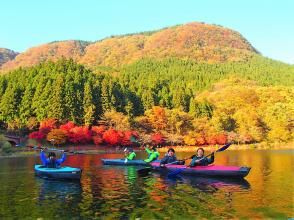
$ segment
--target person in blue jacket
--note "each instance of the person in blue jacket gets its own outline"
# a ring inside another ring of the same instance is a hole
[[[177,160],[176,156],[175,155],[175,150],[173,148],[169,148],[167,153],[164,158],[162,158],[160,162],[160,166],[164,166],[166,164],[173,163],[171,162],[176,162]]]
[[[66,158],[66,155],[63,151],[62,157],[59,159],[56,158],[56,154],[54,152],[50,152],[48,155],[48,159],[46,156],[43,150],[41,150],[40,157],[43,165],[49,168],[59,168],[63,162],[64,162]]]
[[[189,166],[191,167],[198,166],[206,166],[214,162],[214,154],[213,152],[210,158],[204,157],[204,149],[202,148],[198,148],[196,154],[196,155],[191,156],[192,161],[191,162]]]

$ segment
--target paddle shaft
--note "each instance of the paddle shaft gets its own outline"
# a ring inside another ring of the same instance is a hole
[[[25,147],[29,147],[33,149],[37,149],[46,151],[50,151],[63,152],[75,154],[83,154],[82,152],[74,151],[64,150],[53,148],[42,147],[36,146],[27,146]]]

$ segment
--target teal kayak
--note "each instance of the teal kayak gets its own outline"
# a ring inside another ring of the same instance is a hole
[[[56,179],[66,179],[79,180],[81,177],[82,170],[83,169],[66,166],[65,166],[58,168],[48,168],[42,165],[35,165],[34,168],[36,176],[43,177],[41,178]]]

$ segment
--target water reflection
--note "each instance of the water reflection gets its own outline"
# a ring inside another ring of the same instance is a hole
[[[44,179],[37,177],[36,178],[36,184],[39,188],[39,195],[38,199],[40,203],[46,200],[50,200],[55,201],[57,200],[63,202],[69,202],[69,201],[77,198],[81,194],[82,190],[80,182],[76,181],[71,182],[69,181],[62,181],[54,180]]]
[[[229,191],[233,192],[237,191],[248,190],[250,189],[250,183],[245,179],[235,179],[221,178],[201,177],[183,176],[169,177],[165,175],[161,175],[161,176],[165,181],[165,183],[169,185],[169,186],[179,184],[187,184],[193,187],[195,187],[202,191],[206,192],[210,192],[212,193],[217,191],[218,190]]]
[[[231,151],[221,153],[216,155],[216,164],[241,166],[246,165],[252,168],[246,179],[237,180],[214,178],[180,176],[171,179],[160,173],[153,173],[145,177],[139,177],[136,171],[142,167],[129,166],[125,167],[113,166],[103,166],[100,158],[120,158],[124,155],[116,154],[80,155],[69,156],[64,165],[83,168],[81,183],[48,180],[39,178],[34,176],[33,165],[39,162],[39,157],[15,158],[0,159],[0,219],[36,219],[41,218],[46,219],[63,218],[72,219],[163,219],[167,218],[174,219],[212,219],[253,218],[257,219],[266,218],[290,217],[294,216],[293,197],[293,163],[293,152],[288,153],[276,151]],[[187,156],[191,153],[179,154],[179,158]],[[142,158],[146,156],[143,151],[138,157]]]

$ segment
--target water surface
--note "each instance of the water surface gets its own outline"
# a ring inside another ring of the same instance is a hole
[[[34,176],[33,165],[40,162],[38,156],[18,158],[0,158],[0,218],[31,219],[43,218],[48,219],[133,219],[137,218],[146,219],[195,219],[199,218],[218,219],[245,218],[278,218],[285,219],[294,217],[293,198],[294,167],[293,150],[247,150],[245,151],[227,151],[217,154],[215,163],[223,165],[235,165],[252,167],[250,174],[243,180],[227,180],[198,177],[179,177],[171,179],[156,173],[141,178],[137,174],[138,167],[125,167],[105,166],[101,165],[101,158],[121,158],[122,154],[75,155],[69,156],[65,164],[83,168],[81,183],[73,182],[55,181],[45,180]],[[192,154],[185,152],[177,155],[180,159]],[[143,158],[146,154],[138,152],[138,157]]]

